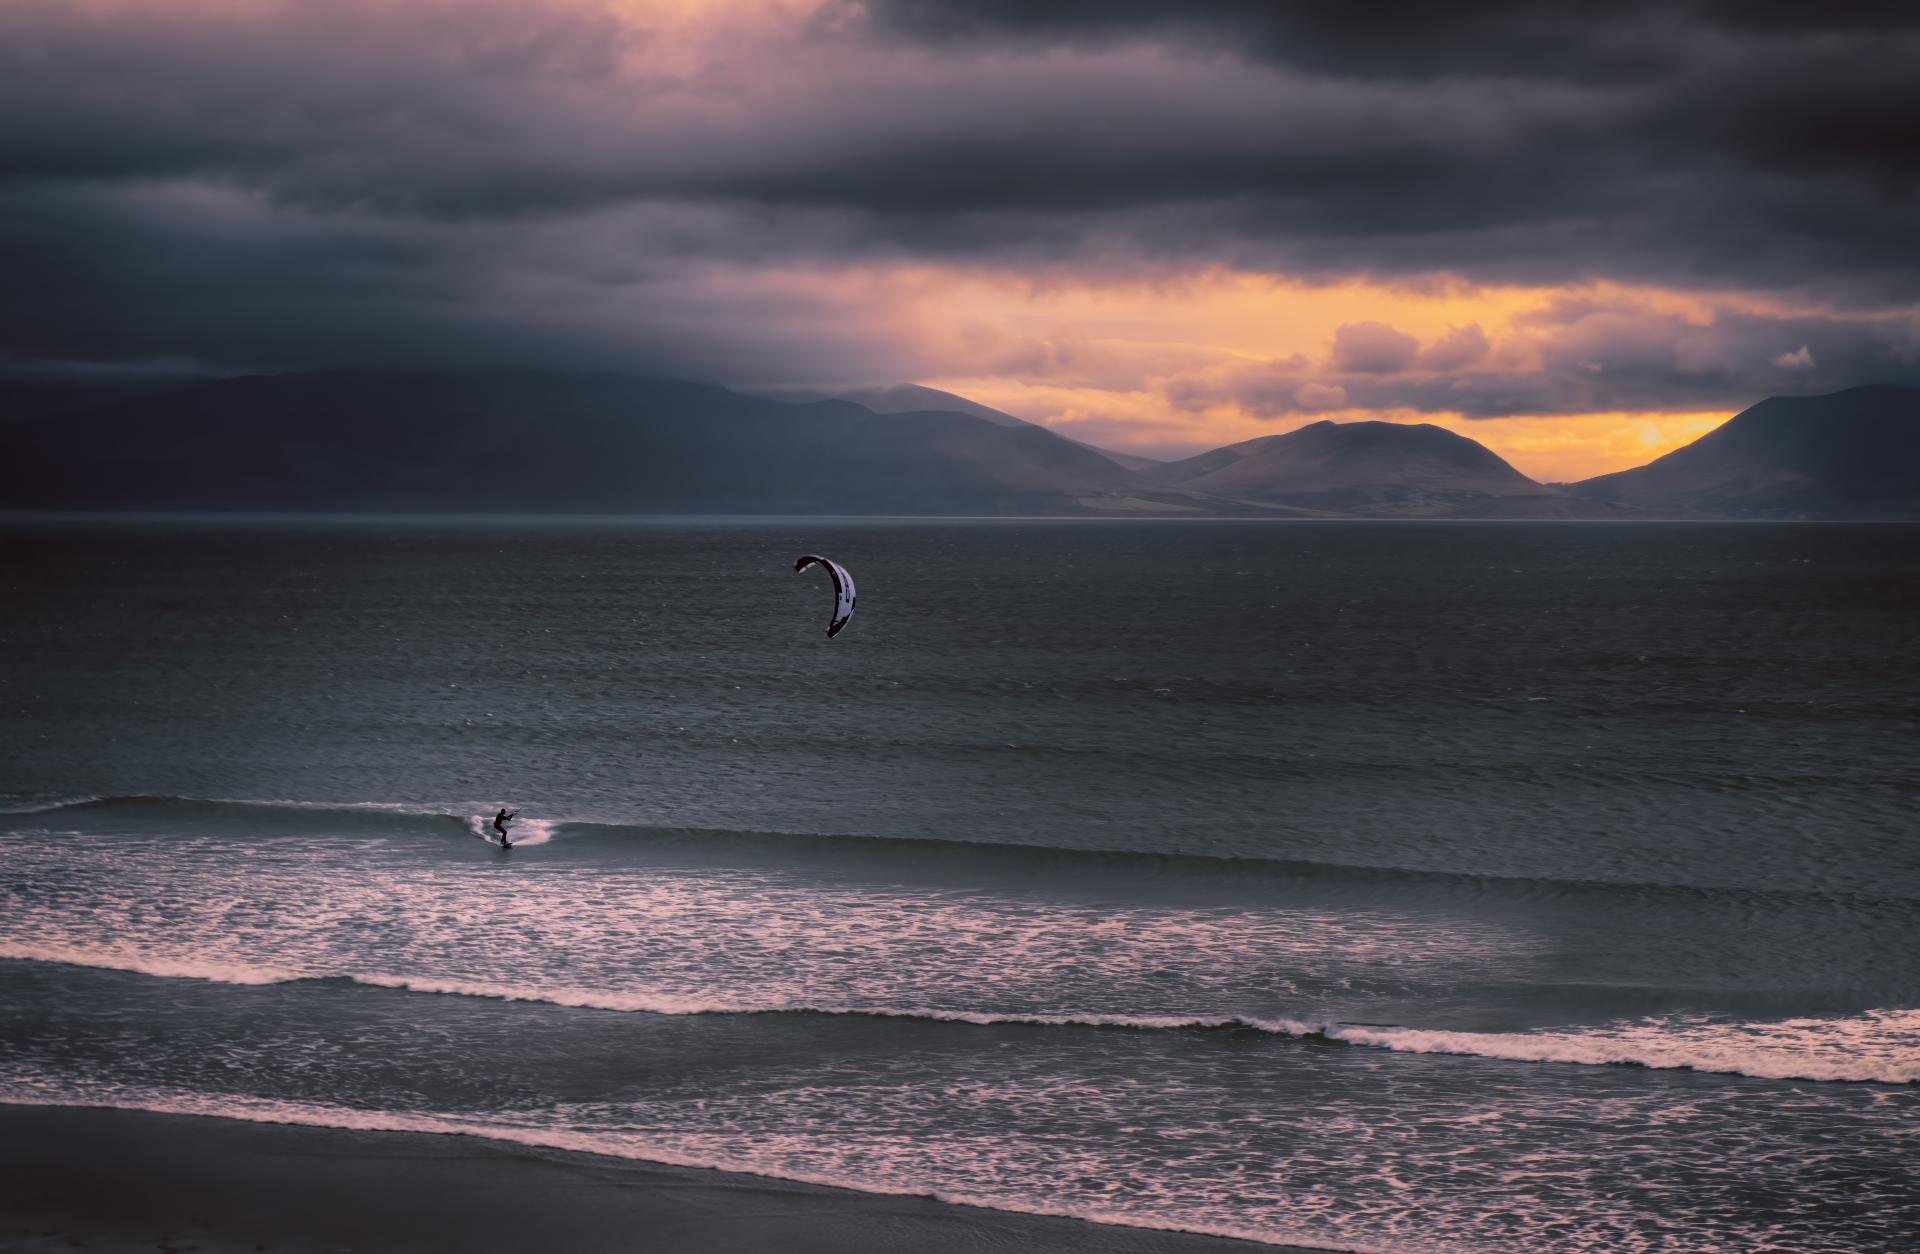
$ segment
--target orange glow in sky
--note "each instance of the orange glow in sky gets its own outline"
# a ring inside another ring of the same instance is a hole
[[[1581,289],[1392,286],[1357,280],[1313,285],[1253,274],[1217,271],[1094,285],[1071,275],[1013,276],[1001,272],[904,267],[825,280],[844,298],[880,308],[935,369],[915,381],[960,394],[1089,442],[1161,456],[1185,455],[1226,443],[1284,432],[1323,418],[1431,422],[1480,440],[1537,480],[1568,481],[1643,464],[1712,430],[1733,412],[1690,409],[1473,417],[1438,409],[1337,407],[1311,413],[1260,413],[1230,393],[1196,403],[1190,393],[1243,371],[1289,362],[1306,378],[1329,370],[1333,339],[1344,324],[1381,323],[1429,345],[1468,327],[1478,328],[1488,344],[1476,367],[1521,375],[1539,369],[1540,333],[1526,318],[1555,303],[1576,299],[1621,302],[1687,319],[1707,317],[1713,302],[1697,296],[1605,285]]]

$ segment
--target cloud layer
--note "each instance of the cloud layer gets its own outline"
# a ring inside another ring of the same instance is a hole
[[[336,0],[13,0],[0,11],[0,354],[17,362],[185,360],[226,368],[502,359],[668,371],[742,383],[847,383],[980,374],[979,358],[1001,354],[1007,373],[1064,386],[1095,356],[1107,387],[1276,415],[1358,408],[1486,416],[1736,406],[1771,392],[1916,376],[1914,308],[1920,300],[1920,8],[1861,3],[1521,4],[1515,0],[1366,6],[1224,0],[1029,5],[1012,0],[887,0],[727,5]],[[1199,274],[1257,275],[1302,284],[1455,293],[1456,325],[1430,333],[1381,314],[1344,319],[1325,337],[1223,353],[1167,335],[1104,336],[1097,320],[1023,342],[992,309],[947,317],[938,289],[977,279],[1002,290],[1009,311],[1037,292],[1126,290]],[[1563,289],[1495,322],[1481,294]],[[1620,292],[1684,295],[1687,310]]]

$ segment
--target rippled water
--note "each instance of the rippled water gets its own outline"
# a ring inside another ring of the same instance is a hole
[[[1920,843],[1913,841],[1920,529],[1895,527],[1308,524],[211,521],[5,523],[0,568],[11,611],[0,632],[0,1099],[104,1103],[355,1126],[433,1128],[1330,1248],[1413,1250],[1897,1250],[1920,1226]],[[861,579],[860,614],[829,644],[826,584],[789,573],[795,552],[830,552]],[[504,803],[523,813],[510,854],[486,843],[484,817]]]

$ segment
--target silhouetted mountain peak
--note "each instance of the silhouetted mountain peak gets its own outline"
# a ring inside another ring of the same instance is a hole
[[[1920,388],[1870,384],[1826,395],[1770,398],[1747,409],[1703,437],[1640,468],[1597,477],[1571,486],[1569,491],[1581,497],[1625,503],[1663,513],[1683,515],[1774,517],[1911,517],[1920,509]]]
[[[1480,443],[1432,424],[1405,424],[1371,420],[1343,423],[1321,420],[1288,433],[1260,437],[1150,471],[1153,480],[1191,490],[1241,499],[1309,504],[1318,501],[1336,509],[1407,509],[1424,512],[1440,508],[1441,497],[1462,505],[1464,496],[1498,497],[1556,495],[1520,473]]]

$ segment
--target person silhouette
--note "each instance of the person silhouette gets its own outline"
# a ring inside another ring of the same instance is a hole
[[[492,821],[493,828],[499,834],[501,846],[507,850],[513,847],[508,837],[507,827],[518,812],[511,812],[503,807]]]

